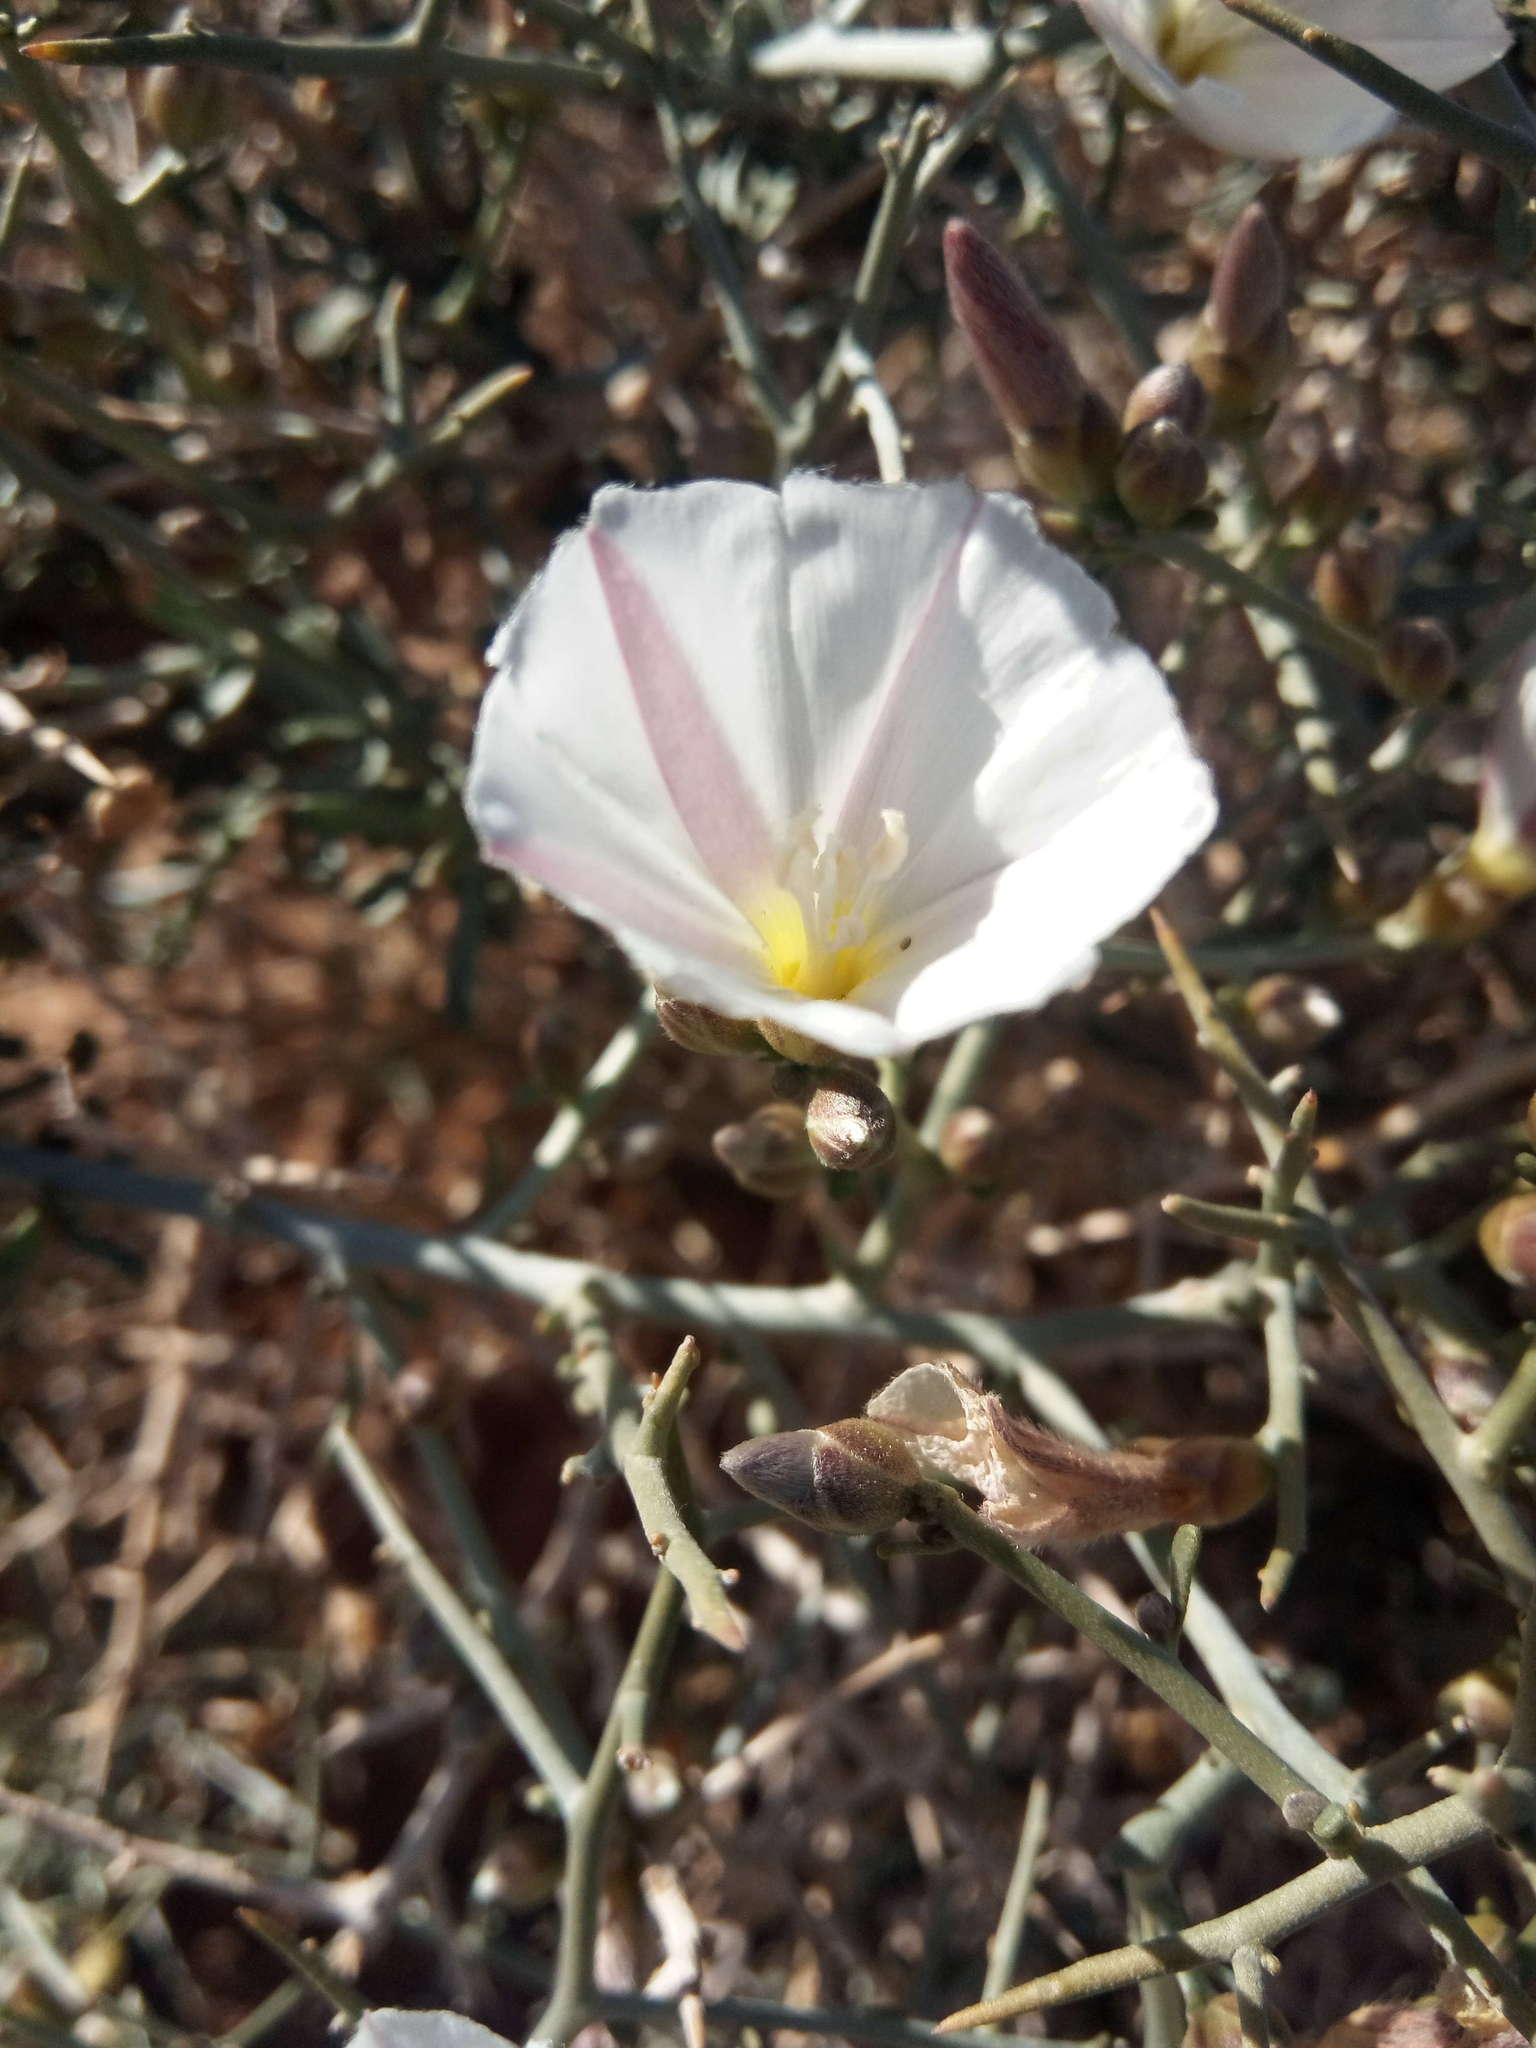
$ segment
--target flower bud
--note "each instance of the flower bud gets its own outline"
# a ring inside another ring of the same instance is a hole
[[[948,222],[944,236],[945,267],[951,310],[968,339],[982,382],[1015,438],[1021,474],[1033,490],[1071,506],[1088,505],[1108,495],[1119,436],[1107,403],[1085,384],[1066,345],[1022,275],[971,224],[958,219]]]
[[[1006,1135],[1000,1120],[990,1111],[977,1105],[969,1105],[956,1111],[946,1120],[937,1145],[938,1156],[945,1168],[959,1180],[970,1185],[985,1184],[997,1180],[1003,1170]]]
[[[690,1052],[713,1055],[760,1056],[764,1051],[764,1043],[756,1025],[749,1021],[725,1017],[703,1006],[671,995],[658,988],[655,993],[656,1020],[667,1037]]]
[[[1116,467],[1115,488],[1123,508],[1138,525],[1156,530],[1173,526],[1195,507],[1205,495],[1209,479],[1205,457],[1185,429],[1171,418],[1158,418],[1139,425],[1125,438]]]
[[[807,1143],[803,1113],[791,1103],[773,1102],[762,1106],[744,1120],[721,1127],[713,1134],[712,1149],[741,1188],[771,1200],[788,1199],[803,1191],[817,1177],[816,1161]]]
[[[873,1080],[851,1069],[820,1078],[805,1110],[805,1134],[819,1162],[831,1171],[861,1172],[883,1164],[895,1149],[899,1122],[889,1100]]]
[[[835,1062],[838,1056],[830,1047],[772,1018],[756,1019],[755,1028],[769,1047],[783,1058],[801,1066],[820,1066]]]
[[[1170,420],[1194,438],[1203,432],[1209,418],[1209,401],[1203,384],[1188,366],[1164,364],[1143,376],[1132,390],[1123,412],[1122,425],[1127,434],[1155,420]]]
[[[160,66],[149,73],[143,88],[143,107],[146,120],[166,144],[183,156],[194,156],[230,133],[230,91],[226,79],[212,66]]]
[[[1233,425],[1265,410],[1278,393],[1292,354],[1287,316],[1288,270],[1284,248],[1264,206],[1254,201],[1239,218],[1220,253],[1189,361],[1210,398],[1213,420],[1219,425]]]
[[[1381,682],[1400,703],[1413,708],[1424,708],[1441,701],[1455,679],[1457,664],[1456,648],[1447,630],[1436,621],[1428,618],[1401,618],[1386,626],[1377,643],[1377,668]]]
[[[1487,1262],[1498,1275],[1511,1285],[1528,1285],[1536,1281],[1536,1192],[1514,1194],[1497,1203],[1483,1215],[1478,1228],[1478,1243]]]
[[[833,1534],[872,1534],[888,1529],[911,1513],[922,1471],[898,1433],[865,1417],[750,1440],[724,1454],[720,1467],[749,1493],[816,1529]]]
[[[1342,538],[1320,556],[1313,574],[1313,593],[1323,614],[1332,622],[1359,633],[1370,633],[1390,615],[1398,588],[1399,560],[1397,548],[1383,536],[1369,532]]]
[[[1325,989],[1294,975],[1274,974],[1256,981],[1246,994],[1246,1008],[1257,1036],[1285,1060],[1294,1060],[1315,1048],[1344,1021],[1341,1007]]]
[[[1374,485],[1373,463],[1358,435],[1348,430],[1330,438],[1318,434],[1301,466],[1281,495],[1280,506],[1287,520],[1286,538],[1300,546],[1312,546],[1332,538],[1366,507]]]

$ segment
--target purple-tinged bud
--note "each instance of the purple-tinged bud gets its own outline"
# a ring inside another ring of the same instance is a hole
[[[947,1119],[939,1137],[937,1149],[940,1161],[956,1179],[973,1186],[996,1182],[1005,1168],[1006,1132],[1000,1121],[993,1113],[978,1105],[968,1105],[956,1111]]]
[[[1207,492],[1209,477],[1206,459],[1190,435],[1171,418],[1155,418],[1136,427],[1124,440],[1116,467],[1115,488],[1123,508],[1137,525],[1155,530],[1171,527],[1195,508]]]
[[[1280,497],[1280,508],[1286,517],[1286,539],[1298,546],[1315,546],[1333,538],[1368,505],[1375,482],[1375,463],[1357,434],[1348,429],[1330,438],[1319,433]]]
[[[816,1529],[833,1534],[875,1534],[890,1528],[912,1511],[922,1474],[912,1453],[897,1432],[865,1417],[753,1439],[730,1449],[720,1460],[722,1469],[749,1493]]]
[[[1265,411],[1279,392],[1292,356],[1287,316],[1288,270],[1284,249],[1266,210],[1256,201],[1239,217],[1219,256],[1189,362],[1207,391],[1216,425],[1233,425]]]
[[[802,1192],[817,1176],[816,1161],[807,1143],[803,1113],[791,1103],[771,1102],[759,1108],[744,1120],[721,1127],[713,1134],[712,1149],[741,1188],[770,1200],[788,1199]]]
[[[764,1042],[755,1024],[747,1020],[728,1018],[702,1005],[673,996],[658,988],[655,993],[656,1020],[667,1037],[688,1051],[707,1055],[762,1056],[765,1050]]]
[[[1529,1285],[1536,1281],[1536,1191],[1513,1194],[1499,1202],[1484,1214],[1478,1226],[1478,1243],[1488,1264],[1502,1279],[1513,1285]]]
[[[1203,318],[1215,342],[1224,349],[1241,352],[1264,340],[1276,318],[1284,315],[1289,293],[1289,271],[1285,251],[1267,209],[1257,200],[1244,209],[1228,235],[1214,269]]]
[[[1384,627],[1376,648],[1378,677],[1395,699],[1412,708],[1425,708],[1439,702],[1452,686],[1457,670],[1456,648],[1447,630],[1436,621],[1426,618],[1401,618]]]
[[[1209,401],[1203,384],[1188,365],[1165,365],[1146,373],[1132,390],[1123,412],[1122,425],[1127,434],[1155,420],[1171,420],[1193,438],[1204,432],[1209,416]]]
[[[1273,1051],[1288,1061],[1301,1057],[1326,1039],[1343,1022],[1343,1012],[1333,997],[1322,987],[1290,974],[1272,974],[1254,983],[1246,993],[1246,1008],[1257,1036]]]
[[[1397,548],[1381,534],[1369,532],[1340,539],[1320,556],[1314,571],[1313,591],[1320,609],[1331,622],[1359,633],[1370,633],[1389,617],[1399,584],[1399,558]]]
[[[969,341],[981,380],[1015,439],[1020,471],[1029,487],[1068,506],[1086,506],[1108,495],[1119,438],[1106,402],[1086,385],[1065,343],[1021,273],[968,222],[956,219],[947,224],[944,236],[945,270],[952,312]]]
[[[899,1123],[892,1105],[874,1080],[851,1069],[820,1077],[805,1109],[805,1135],[820,1164],[832,1171],[862,1172],[883,1164],[895,1150]]]

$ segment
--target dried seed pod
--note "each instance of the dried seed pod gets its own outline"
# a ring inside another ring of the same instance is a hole
[[[1455,678],[1457,663],[1455,645],[1446,629],[1431,618],[1401,618],[1386,626],[1377,642],[1377,666],[1380,680],[1399,702],[1416,709],[1436,704],[1445,696]]]
[[[1396,597],[1399,579],[1399,557],[1397,548],[1381,534],[1370,532],[1342,537],[1320,557],[1313,574],[1313,591],[1321,611],[1334,623],[1360,633],[1370,633],[1388,618]]]
[[[720,1467],[749,1493],[816,1529],[833,1534],[869,1534],[888,1529],[911,1512],[923,1474],[899,1433],[865,1417],[752,1439],[724,1453]]]
[[[721,1127],[713,1134],[712,1150],[742,1188],[771,1200],[788,1199],[800,1193],[816,1178],[817,1165],[807,1142],[803,1113],[790,1102],[771,1102],[760,1107],[744,1120]]]
[[[143,87],[144,116],[165,143],[184,156],[194,156],[231,133],[231,98],[228,80],[211,66],[165,66],[150,71]]]
[[[1512,1285],[1528,1285],[1536,1281],[1536,1191],[1508,1196],[1485,1213],[1478,1226],[1478,1243],[1487,1262],[1498,1275]]]
[[[1207,391],[1216,425],[1232,425],[1265,411],[1277,395],[1292,357],[1287,315],[1288,267],[1284,248],[1265,208],[1255,201],[1240,215],[1219,256],[1189,362]]]
[[[1115,489],[1123,508],[1138,525],[1156,530],[1170,527],[1191,512],[1204,496],[1210,479],[1205,457],[1187,431],[1171,418],[1159,418],[1141,424],[1126,437],[1116,465]]]
[[[851,1069],[820,1077],[805,1109],[804,1132],[816,1157],[830,1171],[864,1172],[884,1163],[895,1150],[899,1122],[890,1102],[874,1080]]]
[[[1122,426],[1128,436],[1139,427],[1158,420],[1170,420],[1191,437],[1197,437],[1203,432],[1209,417],[1209,401],[1205,388],[1193,371],[1186,364],[1164,364],[1144,375],[1132,390],[1122,414]]]
[[[750,1021],[725,1017],[703,1005],[689,1002],[657,988],[655,992],[656,1019],[666,1036],[685,1049],[700,1054],[734,1056],[762,1056],[766,1047],[756,1025]]]
[[[1067,506],[1084,506],[1105,498],[1110,490],[1120,434],[1104,399],[1085,383],[1066,344],[1021,273],[969,223],[951,219],[944,233],[944,259],[951,309],[970,344],[981,379],[1014,437],[1021,473],[1032,489]]]

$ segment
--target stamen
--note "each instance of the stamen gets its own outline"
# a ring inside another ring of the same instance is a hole
[[[879,919],[885,887],[907,859],[908,837],[904,813],[891,809],[881,813],[878,827],[864,847],[821,843],[809,818],[797,821],[778,882],[747,911],[761,941],[772,978],[781,986],[816,1000],[843,1000],[880,971],[910,940],[880,936]]]

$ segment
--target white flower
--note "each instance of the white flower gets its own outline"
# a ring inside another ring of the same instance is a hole
[[[492,644],[495,673],[480,716],[466,801],[487,857],[542,885],[609,929],[660,987],[732,1018],[766,1019],[854,1055],[900,1052],[980,1017],[1034,1006],[1090,970],[1094,944],[1140,910],[1212,827],[1210,778],[1190,748],[1156,668],[1118,633],[1107,597],[1042,538],[1023,503],[956,484],[883,488],[795,475],[777,492],[729,481],[599,493],[587,525],[566,537]]]
[[[1527,894],[1536,883],[1536,640],[1529,641],[1515,658],[1505,681],[1501,703],[1488,736],[1482,766],[1479,818],[1471,849],[1475,865],[1486,879],[1502,878],[1511,893]]]
[[[1084,13],[1131,82],[1207,143],[1243,156],[1279,159],[1326,156],[1354,150],[1383,132],[1399,117],[1390,106],[1299,49],[1225,9],[1220,0],[1082,0]],[[1303,0],[1296,10],[1308,21],[1359,45],[1427,86],[1444,90],[1497,63],[1511,42],[1491,0]]]
[[[385,2008],[365,2013],[350,2038],[349,2048],[511,2048],[504,2038],[478,2023],[450,2012]]]

